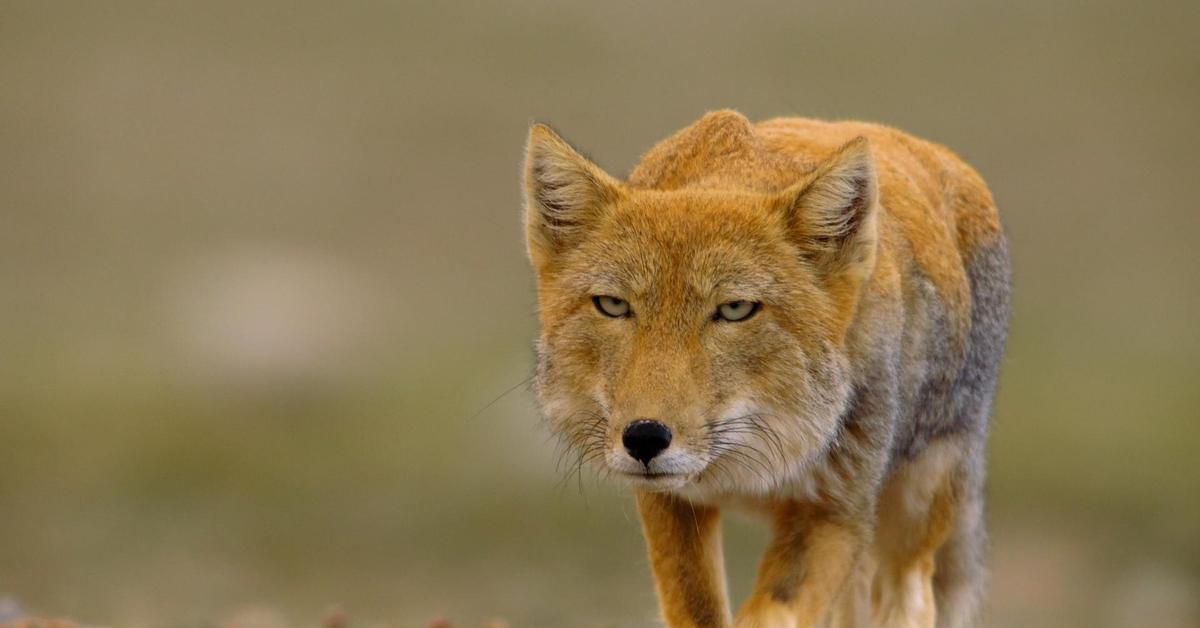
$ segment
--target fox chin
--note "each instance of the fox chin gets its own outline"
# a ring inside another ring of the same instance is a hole
[[[530,128],[524,172],[526,245],[537,280],[540,328],[535,389],[542,416],[571,455],[631,487],[636,496],[663,619],[670,626],[967,626],[973,621],[985,587],[983,490],[988,423],[1007,330],[1010,291],[1008,247],[994,202],[982,178],[949,149],[879,124],[783,118],[754,123],[735,111],[713,111],[649,149],[627,179],[612,177],[543,124]],[[720,511],[732,507],[754,510],[767,518],[773,533],[750,598],[735,614],[728,601],[719,528]]]

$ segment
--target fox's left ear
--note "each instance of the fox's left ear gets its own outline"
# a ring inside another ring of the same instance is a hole
[[[527,145],[524,178],[526,197],[525,222],[528,254],[536,270],[540,271],[557,255],[577,244],[605,209],[624,196],[624,186],[578,152],[546,125],[536,124],[531,127]]]
[[[789,232],[822,273],[828,277],[842,276],[865,277],[873,269],[877,239],[876,219],[878,198],[878,183],[868,141],[862,136],[844,145],[830,158],[803,180],[782,193],[775,204],[785,215]]]

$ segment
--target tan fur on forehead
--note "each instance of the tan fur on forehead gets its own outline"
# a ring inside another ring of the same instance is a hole
[[[624,299],[639,295],[660,298],[669,290],[690,290],[700,301],[720,296],[729,300],[782,298],[786,285],[810,285],[814,278],[794,276],[806,272],[794,243],[789,239],[785,217],[771,209],[776,198],[754,193],[692,190],[668,192],[638,191],[610,210],[588,239],[564,258],[562,273],[564,281],[588,283],[620,291]]]

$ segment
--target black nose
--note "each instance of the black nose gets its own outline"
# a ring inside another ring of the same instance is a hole
[[[640,419],[632,422],[624,429],[622,442],[628,453],[635,459],[646,465],[656,456],[669,446],[672,437],[670,429],[663,423],[655,420],[645,419]]]

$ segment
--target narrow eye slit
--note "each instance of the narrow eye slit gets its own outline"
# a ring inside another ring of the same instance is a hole
[[[617,318],[627,317],[631,315],[631,309],[628,302],[620,298],[603,295],[598,296],[593,296],[592,300],[597,310],[608,317]]]
[[[739,322],[748,319],[758,311],[761,307],[761,303],[750,301],[740,300],[725,303],[720,305],[714,315],[715,320],[731,322]]]

